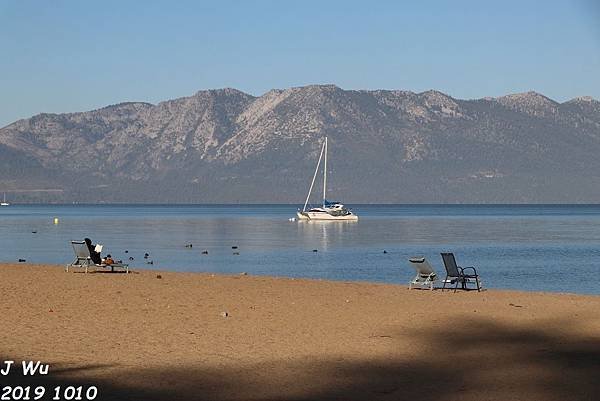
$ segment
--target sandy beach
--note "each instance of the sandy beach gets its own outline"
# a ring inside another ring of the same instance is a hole
[[[182,273],[139,270],[132,274],[66,273],[60,265],[0,264],[0,361],[41,361],[50,365],[48,375],[25,378],[16,371],[0,378],[0,385],[97,386],[100,400],[493,400],[597,400],[600,389],[600,297],[575,295],[491,290],[480,293],[408,290],[406,286],[199,273]]]

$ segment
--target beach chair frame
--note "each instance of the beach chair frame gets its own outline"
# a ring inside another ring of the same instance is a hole
[[[90,253],[86,243],[83,241],[76,241],[72,240],[71,245],[75,254],[75,260],[71,263],[66,266],[66,270],[68,273],[69,268],[78,267],[85,267],[85,273],[87,273],[90,266],[95,265],[91,259]]]
[[[475,283],[477,291],[481,292],[481,279],[474,266],[464,267],[457,265],[455,257],[453,253],[447,252],[441,254],[445,269],[447,274],[442,287],[442,291],[444,291],[447,283],[454,284],[454,293],[458,288],[459,283],[462,290],[469,290],[468,285],[469,284]],[[472,271],[472,273],[465,273],[466,270]]]
[[[110,265],[102,264],[96,264],[92,261],[91,256],[89,250],[85,241],[80,241],[72,240],[71,243],[73,250],[75,254],[75,260],[71,263],[65,266],[68,273],[70,268],[81,267],[85,267],[85,273],[88,273],[88,269],[93,266],[94,267],[100,267],[105,268],[110,266],[112,273],[115,268],[124,268],[128,274],[129,270],[128,264],[116,263]]]
[[[430,290],[433,290],[437,278],[437,274],[433,271],[433,267],[429,263],[424,257],[413,257],[408,260],[415,269],[417,273],[415,277],[410,281],[409,286],[409,291],[415,286],[422,287],[429,287]]]

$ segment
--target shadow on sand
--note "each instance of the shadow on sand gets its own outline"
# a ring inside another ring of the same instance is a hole
[[[595,401],[600,393],[600,336],[588,337],[574,334],[575,321],[553,321],[525,327],[505,325],[486,319],[473,319],[464,321],[449,321],[447,327],[414,331],[404,329],[382,335],[377,341],[387,341],[392,351],[397,344],[409,344],[412,350],[409,357],[391,357],[368,360],[346,357],[328,361],[320,357],[270,361],[250,366],[242,361],[228,363],[218,366],[204,366],[202,360],[203,350],[189,350],[198,354],[198,365],[155,368],[90,365],[84,366],[52,366],[50,374],[26,379],[21,375],[0,376],[0,385],[42,385],[48,387],[74,385],[96,385],[99,389],[99,400],[316,400],[528,400]],[[6,359],[20,360],[13,355]]]

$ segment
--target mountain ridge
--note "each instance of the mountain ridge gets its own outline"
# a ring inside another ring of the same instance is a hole
[[[457,98],[434,89],[430,89],[420,92],[416,92],[408,90],[394,89],[354,89],[346,90],[334,84],[312,84],[312,85],[292,87],[287,89],[314,87],[334,87],[344,91],[368,93],[375,92],[397,92],[402,94],[421,95],[431,92],[438,93],[452,99],[462,101],[471,101],[486,100],[490,101],[513,96],[536,95],[545,98],[558,105],[563,105],[571,103],[596,103],[600,105],[600,100],[588,95],[577,96],[571,99],[561,102],[559,102],[536,91],[517,92],[495,97],[468,98],[470,99]],[[33,116],[16,120],[0,128],[4,129],[20,121],[28,120],[37,116],[46,115],[57,116],[92,112],[124,105],[137,105],[156,106],[165,102],[170,102],[174,100],[189,98],[205,92],[234,91],[257,99],[267,95],[272,92],[282,92],[286,90],[277,88],[271,89],[263,94],[258,96],[253,95],[232,87],[225,87],[221,88],[200,90],[189,96],[184,96],[168,100],[161,101],[155,104],[147,101],[126,101],[99,107],[95,109],[62,113],[42,112],[33,115]]]
[[[299,202],[304,197],[323,136],[330,136],[332,195],[350,202],[373,203],[453,203],[588,202],[600,198],[597,174],[600,162],[596,156],[600,150],[600,102],[590,97],[579,97],[560,103],[534,91],[489,98],[460,100],[434,89],[418,93],[400,90],[345,90],[330,84],[274,89],[256,97],[233,88],[201,90],[192,95],[151,104],[146,102],[123,102],[90,111],[58,114],[43,113],[13,122],[0,130],[0,165],[5,173],[0,178],[0,188],[14,194],[15,201],[30,202],[175,202],[179,203],[226,202]],[[24,192],[42,184],[63,190],[52,194]]]

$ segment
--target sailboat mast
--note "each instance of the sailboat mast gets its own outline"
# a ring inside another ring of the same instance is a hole
[[[309,190],[305,203],[303,207],[303,212],[305,211],[313,188],[322,158],[325,148],[325,144],[324,144],[321,149],[320,155],[318,161]]]
[[[325,154],[324,163],[324,167],[323,186],[323,207],[325,207],[326,203],[326,197],[327,177],[327,137],[325,137],[324,148],[324,156]]]

